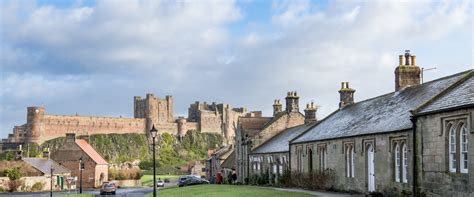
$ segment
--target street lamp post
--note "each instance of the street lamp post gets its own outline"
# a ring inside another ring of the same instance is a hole
[[[84,168],[84,165],[82,155],[79,160],[80,164],[80,170],[79,168],[80,172],[80,179],[79,177],[80,181],[80,188],[79,193],[82,194],[82,172]]]
[[[51,175],[50,180],[51,178],[50,183],[51,181],[50,186],[50,197],[54,196],[53,195],[53,169],[54,171],[53,167],[52,165],[50,171],[51,169]]]
[[[150,133],[152,137],[153,154],[153,197],[156,197],[156,174],[155,157],[155,139],[157,135],[157,131],[153,124],[151,131],[150,129]]]

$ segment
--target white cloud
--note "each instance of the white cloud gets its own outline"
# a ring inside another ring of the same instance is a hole
[[[324,6],[305,1],[279,1],[270,6],[274,14],[267,22],[273,31],[263,33],[256,27],[251,25],[244,36],[233,36],[231,27],[235,21],[243,20],[240,9],[233,1],[207,1],[199,3],[192,1],[98,1],[97,5],[90,7],[78,5],[68,8],[60,8],[15,1],[1,4],[1,23],[0,66],[2,76],[0,87],[0,129],[3,136],[15,125],[24,122],[25,107],[45,102],[47,112],[70,114],[74,113],[99,115],[118,114],[131,116],[132,96],[153,92],[159,96],[167,94],[175,95],[175,114],[185,114],[187,106],[196,100],[226,102],[236,106],[245,106],[252,110],[265,110],[265,115],[270,115],[272,100],[276,98],[282,99],[288,90],[297,90],[301,96],[301,106],[312,99],[321,107],[318,113],[320,118],[337,108],[338,98],[337,90],[341,81],[348,81],[356,90],[356,101],[393,91],[393,69],[398,63],[398,54],[410,48],[418,57],[418,65],[450,65],[439,69],[432,77],[437,77],[472,68],[472,45],[465,39],[472,39],[472,3],[468,1],[405,1],[331,2]]]

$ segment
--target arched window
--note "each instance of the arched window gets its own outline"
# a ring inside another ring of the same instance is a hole
[[[403,183],[407,183],[408,182],[407,177],[408,168],[407,157],[408,156],[407,151],[407,145],[404,143],[402,146],[402,166],[403,164],[402,171],[402,179]]]
[[[355,151],[355,147],[352,147],[351,150],[351,177],[355,177],[354,174],[355,174],[354,171],[354,167]]]
[[[456,172],[456,163],[457,165],[456,158],[456,131],[454,126],[451,126],[449,130],[449,168],[450,172]]]
[[[395,146],[395,155],[394,153],[395,159],[394,157],[395,163],[394,169],[395,173],[395,180],[396,182],[400,182],[400,148],[398,143],[396,143]]]
[[[346,175],[347,177],[351,177],[351,156],[350,152],[351,154],[350,146],[347,146],[346,151]]]
[[[319,154],[319,164],[320,170],[321,172],[325,170],[326,166],[326,147],[320,147]]]
[[[308,169],[309,173],[312,173],[313,171],[313,154],[312,149],[309,149],[308,152]]]
[[[346,177],[354,177],[354,155],[355,157],[354,151],[354,147],[351,143],[351,145],[347,145],[346,148],[345,155],[346,153]]]
[[[468,173],[468,140],[467,129],[466,124],[462,124],[460,128],[460,167],[461,173]]]

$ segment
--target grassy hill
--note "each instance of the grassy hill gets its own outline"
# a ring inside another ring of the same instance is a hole
[[[170,167],[174,168],[176,166],[181,165],[189,161],[206,159],[208,149],[214,149],[221,146],[223,142],[222,136],[218,134],[205,133],[201,133],[194,131],[190,131],[180,141],[173,136],[166,133],[162,134],[159,143],[160,148],[157,151],[157,162],[158,166],[163,168]],[[129,161],[139,160],[147,162],[152,158],[151,152],[145,134],[95,134],[90,136],[89,137],[89,142],[109,163],[121,163]],[[47,141],[40,146],[43,148],[50,148],[52,152],[60,147],[65,141],[65,136]]]

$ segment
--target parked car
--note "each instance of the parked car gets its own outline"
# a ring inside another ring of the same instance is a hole
[[[115,195],[116,194],[117,186],[114,184],[116,183],[104,182],[100,190],[100,195],[111,194]]]
[[[165,183],[164,181],[160,180],[158,180],[156,184],[157,187],[164,187]]]
[[[184,177],[180,177],[180,179],[178,183],[179,188],[180,187],[192,185],[207,184],[209,184],[209,181],[206,180],[198,177],[192,176],[186,176]]]

